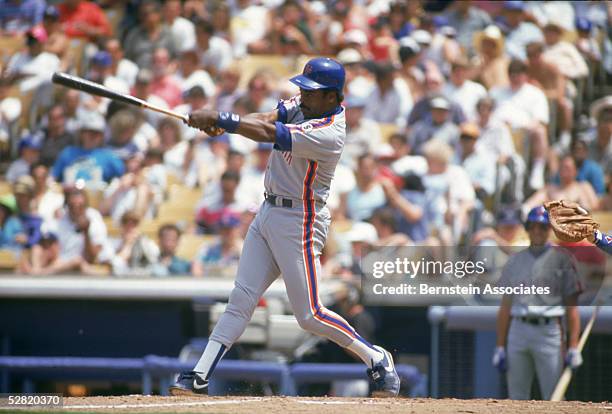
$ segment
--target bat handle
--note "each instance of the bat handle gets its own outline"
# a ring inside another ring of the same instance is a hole
[[[142,101],[142,105],[143,107],[169,116],[172,117],[179,119],[185,123],[188,123],[189,117],[187,114],[185,114],[174,111],[151,104],[145,101]]]

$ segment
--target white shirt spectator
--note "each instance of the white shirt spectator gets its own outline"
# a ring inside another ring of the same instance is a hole
[[[4,142],[8,141],[9,137],[9,130],[10,124],[14,122],[18,119],[21,114],[22,109],[21,102],[18,98],[8,97],[0,101],[0,141]]]
[[[535,25],[531,23],[523,22],[520,25],[506,35],[505,44],[506,51],[510,58],[519,59],[525,61],[526,59],[526,53],[525,49],[526,45],[532,42],[540,42],[544,39],[541,30]]]
[[[62,193],[48,189],[40,199],[37,210],[38,215],[43,218],[43,222],[53,222],[56,218],[56,213],[63,207],[64,203],[64,196]]]
[[[210,66],[214,67],[218,71],[222,71],[228,68],[231,64],[233,60],[233,53],[231,45],[227,40],[217,36],[212,36],[209,41],[209,46],[207,50],[200,54],[200,64],[205,67]]]
[[[487,93],[486,89],[480,84],[467,79],[462,85],[458,86],[454,85],[452,82],[448,82],[444,87],[442,91],[443,95],[451,101],[461,107],[467,119],[473,122],[476,118],[476,105],[480,99],[485,97]]]
[[[544,124],[548,124],[549,120],[549,108],[548,101],[544,93],[538,88],[526,82],[521,88],[515,91],[508,87],[499,87],[491,89],[490,94],[496,102],[496,109],[492,116],[494,121],[499,121],[508,123],[513,129],[530,128],[537,122]]]
[[[492,195],[495,191],[496,171],[496,160],[493,155],[477,147],[474,152],[461,161],[461,151],[457,150],[457,159],[460,164],[468,175],[474,187],[481,187],[488,195]]]
[[[375,148],[382,144],[382,137],[380,127],[376,121],[366,118],[361,118],[358,127],[347,131],[344,148],[341,157],[340,162],[353,170],[356,166],[356,161],[359,156],[366,153],[373,153]]]
[[[547,61],[555,65],[566,78],[573,79],[581,78],[588,76],[589,70],[586,61],[577,49],[573,44],[565,41],[560,41],[554,45],[547,47],[544,52],[542,57]]]
[[[525,3],[527,11],[531,13],[540,27],[544,27],[548,22],[554,22],[566,30],[571,31],[575,30],[574,21],[575,23],[575,15],[573,2],[561,1],[540,1],[536,2],[528,1]]]
[[[180,51],[181,50],[189,50],[195,48],[196,43],[195,28],[194,24],[188,19],[181,17],[176,17],[174,20],[170,28],[172,35],[174,50]]]
[[[243,57],[247,52],[248,45],[253,42],[260,40],[265,36],[267,28],[266,24],[267,20],[268,10],[264,7],[253,4],[245,8],[240,10],[232,17],[231,24],[231,38],[233,39],[234,53],[236,57]]]
[[[125,58],[120,60],[118,64],[117,69],[115,76],[121,79],[125,82],[131,87],[134,86],[135,82],[139,69],[137,65],[133,62]]]
[[[14,55],[9,62],[7,69],[7,73],[22,73],[31,75],[20,82],[20,92],[25,93],[31,91],[37,88],[42,84],[46,82],[51,82],[51,78],[53,73],[59,70],[60,66],[60,59],[56,55],[46,52],[42,52],[33,58],[28,52],[22,52]]]
[[[83,233],[77,232],[67,212],[57,222],[57,232],[60,248],[60,258],[63,260],[70,260],[83,255],[85,244],[85,237]],[[109,251],[110,246],[107,234],[107,228],[100,213],[95,209],[91,208],[87,208],[85,214],[89,222],[88,235],[92,243],[103,247],[98,257],[98,261],[108,260],[112,256]]]
[[[403,79],[396,78],[393,83],[393,87],[382,96],[378,87],[375,87],[367,99],[368,101],[364,111],[364,117],[368,118],[380,123],[396,124],[401,130],[406,124],[408,115],[413,105],[413,101],[408,87]]]
[[[500,157],[509,157],[515,155],[516,151],[512,137],[508,128],[505,124],[498,122],[490,121],[485,128],[481,128],[481,134],[476,144],[477,149],[484,150],[494,155],[496,160]]]
[[[195,86],[201,86],[203,89],[207,97],[212,97],[216,95],[216,88],[214,83],[207,71],[199,69],[193,72],[192,74],[185,78],[179,71],[174,76],[175,80],[178,82],[183,92],[187,91]]]

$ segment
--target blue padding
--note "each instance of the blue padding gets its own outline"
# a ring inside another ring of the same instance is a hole
[[[41,369],[53,369],[58,368],[67,369],[111,369],[142,370],[145,366],[144,361],[140,358],[99,358],[77,357],[29,357],[7,356],[0,356],[0,368],[8,368],[14,370],[40,368]]]

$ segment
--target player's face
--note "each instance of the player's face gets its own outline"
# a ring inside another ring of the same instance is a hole
[[[312,90],[300,89],[301,101],[300,107],[303,113],[306,118],[315,118],[333,109],[338,104],[335,100],[335,94],[329,91],[319,90]]]
[[[546,224],[540,223],[530,223],[527,228],[527,232],[529,237],[531,246],[541,246],[545,245],[549,238],[550,232],[550,226]]]

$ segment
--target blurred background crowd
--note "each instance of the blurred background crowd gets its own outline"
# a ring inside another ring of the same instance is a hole
[[[527,210],[557,197],[576,201],[593,212],[611,210],[612,137],[612,3],[596,1],[242,0],[224,1],[0,0],[0,140],[2,179],[0,186],[0,267],[23,274],[111,274],[119,276],[234,275],[244,235],[263,198],[263,176],[272,147],[232,134],[211,138],[170,118],[50,84],[53,71],[70,72],[183,114],[205,107],[242,114],[273,110],[279,101],[300,93],[286,79],[299,72],[310,55],[332,56],[345,65],[347,76],[345,96],[347,140],[328,201],[334,220],[323,260],[329,277],[351,278],[360,272],[358,257],[373,246],[431,245],[436,246],[515,245],[526,242],[521,224]]]

